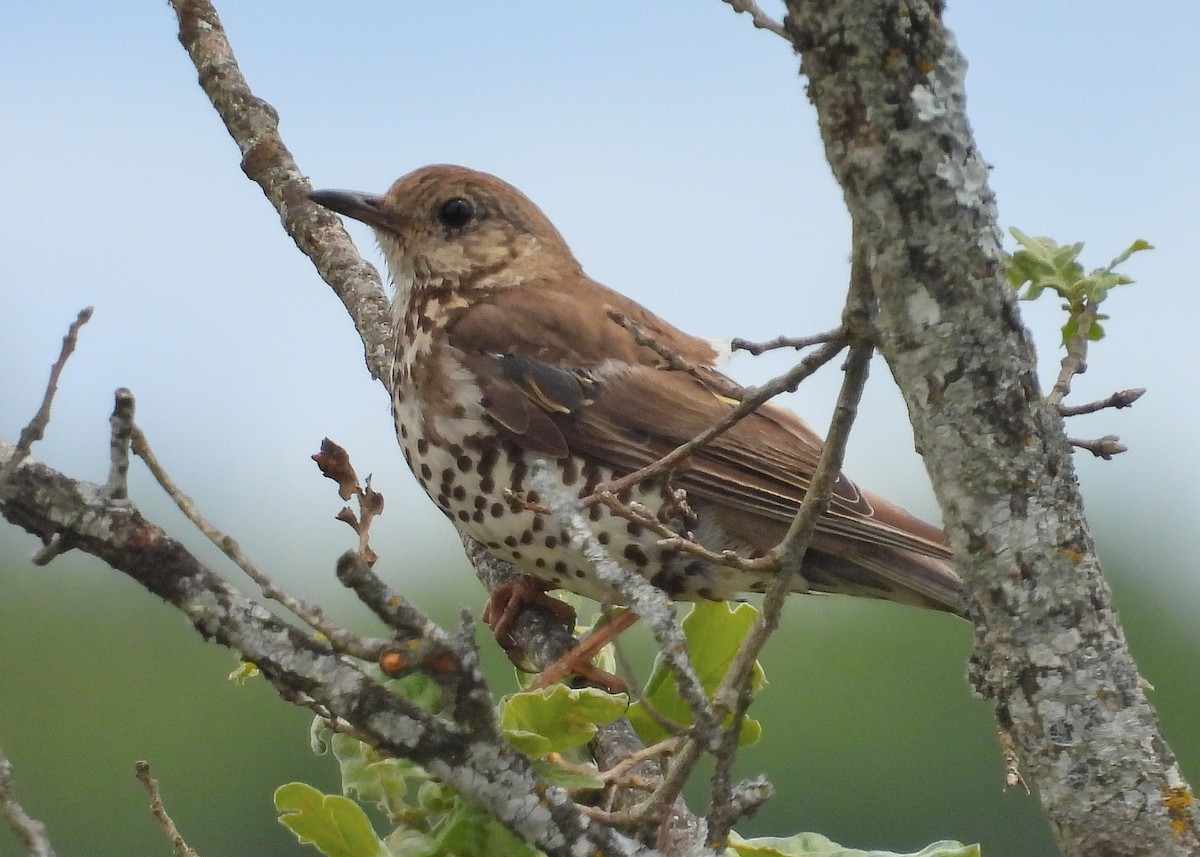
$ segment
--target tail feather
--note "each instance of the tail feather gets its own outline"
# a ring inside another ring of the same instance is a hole
[[[966,612],[962,581],[946,562],[937,558],[887,546],[864,543],[852,544],[840,543],[836,554],[819,549],[811,549],[806,557],[802,572],[804,579],[796,589],[802,589],[807,585],[808,591],[844,594],[883,599],[962,615]]]

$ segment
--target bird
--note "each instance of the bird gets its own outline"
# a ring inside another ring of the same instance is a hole
[[[585,500],[605,484],[649,464],[719,421],[736,405],[738,385],[716,368],[724,355],[713,341],[686,333],[631,299],[589,278],[556,227],[533,201],[501,178],[461,166],[432,164],[402,176],[382,195],[340,190],[311,191],[312,202],[372,227],[396,290],[393,303],[394,359],[389,383],[396,432],[407,463],[427,494],[457,529],[546,589],[566,589],[608,605],[622,602],[546,508],[531,475],[548,473],[555,495]],[[768,402],[672,468],[623,490],[618,499],[638,503],[659,521],[713,551],[731,551],[748,558],[763,556],[782,539],[807,490],[823,445],[820,435],[793,412]],[[840,594],[879,599],[963,615],[964,595],[943,531],[841,476],[790,590],[797,593]],[[774,573],[708,561],[599,502],[580,508],[591,535],[623,569],[643,577],[675,601],[734,600],[767,590]]]

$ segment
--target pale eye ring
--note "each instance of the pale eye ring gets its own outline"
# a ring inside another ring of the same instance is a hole
[[[437,211],[438,220],[446,227],[456,229],[466,226],[475,215],[475,206],[470,200],[464,197],[453,197],[442,204]]]

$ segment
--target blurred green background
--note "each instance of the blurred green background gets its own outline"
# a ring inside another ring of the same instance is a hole
[[[382,389],[365,377],[359,343],[341,308],[279,228],[277,216],[238,170],[238,153],[199,88],[162,0],[109,3],[0,4],[0,161],[3,304],[0,320],[0,436],[13,440],[36,408],[62,333],[83,305],[97,307],[62,381],[50,429],[34,456],[75,477],[104,481],[113,388],[128,385],[138,397],[138,421],[182,489],[286,587],[367,632],[378,628],[333,582],[333,563],[353,535],[332,517],[341,504],[307,458],[326,434],[343,444],[389,502],[373,533],[382,575],[443,622],[482,600],[452,532],[404,469]],[[249,83],[279,110],[287,143],[317,186],[381,191],[398,175],[427,162],[460,162],[505,176],[543,206],[591,273],[698,335],[760,339],[827,329],[837,321],[846,282],[849,224],[789,47],[716,0],[661,0],[629,10],[605,4],[294,3],[225,3],[220,10]],[[1127,266],[1139,285],[1113,291],[1107,332],[1075,387],[1078,402],[1139,385],[1151,390],[1133,409],[1072,420],[1073,435],[1119,434],[1131,450],[1111,462],[1076,459],[1093,526],[1131,645],[1185,774],[1200,777],[1200,731],[1197,727],[1200,584],[1193,559],[1200,462],[1192,436],[1200,418],[1200,340],[1175,320],[1200,318],[1194,259],[1200,113],[1194,106],[1200,5],[1172,4],[1130,14],[1126,3],[951,3],[945,17],[969,63],[968,110],[1006,226],[1086,244],[1085,265],[1098,267],[1139,236],[1157,245]],[[32,538],[0,525],[0,742],[15,763],[19,796],[48,826],[60,857],[167,853],[131,768],[147,758],[183,831],[204,856],[307,854],[273,818],[272,789],[294,778],[335,789],[334,765],[309,753],[307,714],[276,701],[265,684],[231,685],[232,654],[198,639],[185,620],[119,576],[73,553],[34,569]],[[971,697],[963,676],[972,640],[963,622],[888,605],[796,597],[764,660],[771,685],[754,706],[766,738],[741,756],[740,775],[769,774],[779,795],[739,830],[746,835],[815,830],[852,845],[910,849],[942,837],[983,842],[988,857],[1047,857],[1054,852],[1034,797],[1004,791],[990,707]],[[877,361],[846,463],[860,483],[931,519],[938,513],[885,367]],[[229,570],[136,466],[130,484],[137,505],[217,568]],[[823,428],[840,379],[830,369],[783,401]],[[1056,372],[1058,307],[1046,301],[1022,309],[1039,345],[1043,378]],[[756,384],[790,365],[792,354],[734,362],[737,379]],[[494,646],[481,639],[501,688],[511,679]],[[11,833],[0,829],[0,856],[17,853]],[[369,234],[352,227],[361,248],[377,261]]]
[[[20,556],[3,556],[4,594],[0,615],[0,734],[16,768],[18,793],[28,810],[47,822],[59,855],[115,855],[168,853],[131,771],[135,759],[148,759],[161,783],[167,805],[187,838],[203,854],[297,855],[306,853],[274,819],[270,796],[277,785],[296,779],[336,792],[336,767],[330,759],[314,757],[308,749],[308,714],[277,700],[261,679],[239,687],[225,678],[237,663],[228,651],[201,641],[179,614],[90,561],[69,555],[47,569],[30,569]],[[737,826],[742,835],[771,835],[811,829],[856,846],[913,850],[939,837],[981,842],[988,857],[1055,854],[1034,797],[1002,789],[1002,768],[989,707],[970,697],[962,672],[971,637],[963,622],[890,605],[813,598],[793,600],[781,632],[770,642],[764,661],[770,683],[753,708],[765,729],[763,741],[743,751],[737,772],[746,777],[766,772],[778,794],[757,816]],[[1110,564],[1128,634],[1145,675],[1160,689],[1150,696],[1186,772],[1200,771],[1200,743],[1192,715],[1200,701],[1194,674],[1200,647],[1195,635],[1150,598],[1138,598],[1115,558]],[[417,584],[418,598],[444,623],[452,623],[458,602],[478,605],[481,596],[467,585],[438,595]],[[512,688],[512,672],[483,634],[490,675],[500,689]],[[334,612],[364,631],[377,630],[366,614],[343,597],[334,599]],[[694,807],[702,807],[705,783],[701,775],[688,793]],[[18,854],[11,832],[0,830],[0,853]],[[456,580],[469,580],[466,568],[453,568]],[[633,649],[647,655],[643,639]]]

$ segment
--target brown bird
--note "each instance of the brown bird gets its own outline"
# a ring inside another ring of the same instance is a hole
[[[536,461],[548,462],[561,493],[584,499],[599,485],[650,463],[713,424],[734,406],[726,393],[734,383],[711,368],[720,357],[712,342],[682,332],[633,301],[588,278],[559,232],[537,206],[514,187],[493,176],[458,166],[424,166],[398,180],[383,196],[336,190],[314,191],[312,201],[373,227],[394,281],[395,359],[391,381],[395,427],[407,461],[427,493],[457,528],[550,589],[561,587],[603,602],[619,601],[544,510],[529,482]],[[668,476],[651,476],[628,494],[672,527],[689,529],[708,548],[758,557],[781,540],[809,484],[823,441],[808,425],[787,410],[766,404],[689,457]],[[792,590],[857,595],[962,613],[962,589],[941,531],[841,477]],[[661,545],[659,535],[594,503],[584,510],[596,537],[622,567],[644,576],[675,600],[728,599],[767,588],[770,573],[737,571]],[[697,373],[678,369],[609,316],[610,308],[626,315],[660,344],[704,369]],[[671,489],[684,489],[692,514],[687,521]]]

